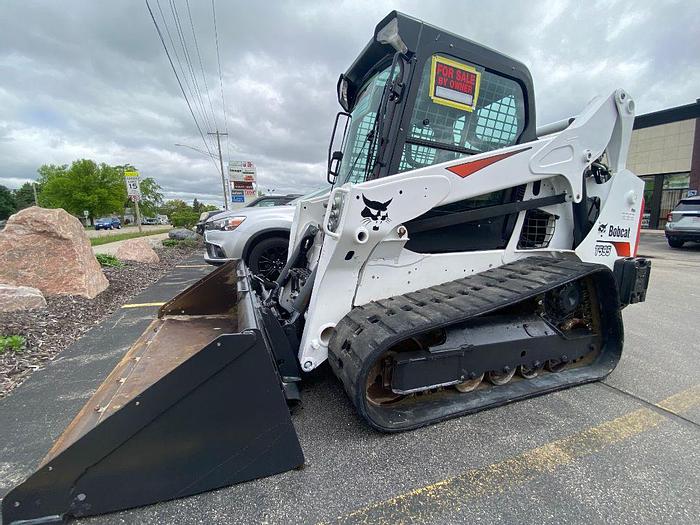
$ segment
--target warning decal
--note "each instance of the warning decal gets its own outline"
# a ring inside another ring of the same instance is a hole
[[[481,73],[472,66],[443,57],[434,55],[432,61],[430,84],[430,97],[434,103],[444,105],[472,112],[475,109],[478,97]]]

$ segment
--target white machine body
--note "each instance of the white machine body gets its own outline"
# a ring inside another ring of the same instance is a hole
[[[290,242],[290,250],[309,223],[322,227],[308,256],[310,269],[316,268],[314,285],[298,356],[303,370],[310,371],[325,361],[335,324],[355,306],[432,286],[484,271],[533,254],[575,258],[582,261],[602,264],[612,268],[617,258],[635,255],[643,209],[643,181],[624,167],[634,121],[634,101],[624,90],[617,90],[605,98],[595,98],[567,127],[545,126],[547,134],[534,141],[357,184],[346,184],[333,190],[331,196],[302,201],[297,206]],[[558,217],[556,227],[547,248],[521,250],[517,246],[526,211],[520,211],[510,240],[504,249],[434,254],[415,253],[404,248],[411,232],[403,225],[435,207],[520,185],[526,185],[524,201],[535,198],[534,185],[539,180],[537,198],[565,194],[565,201],[540,208]],[[586,237],[573,249],[573,203],[581,202],[584,195],[600,198],[599,216]],[[585,170],[605,153],[612,177],[601,184],[584,175]],[[371,214],[376,220],[363,215],[366,200],[383,203],[385,209]]]

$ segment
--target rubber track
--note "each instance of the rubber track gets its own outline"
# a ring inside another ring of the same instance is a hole
[[[378,426],[369,419],[360,402],[365,393],[358,391],[359,376],[367,373],[369,360],[373,361],[395,343],[417,334],[463,321],[473,317],[485,314],[545,292],[553,288],[600,270],[609,271],[605,266],[566,259],[558,259],[533,256],[470,276],[413,292],[376,301],[353,308],[336,326],[334,335],[329,343],[329,361],[336,375],[341,379],[346,391],[360,412],[374,426]]]

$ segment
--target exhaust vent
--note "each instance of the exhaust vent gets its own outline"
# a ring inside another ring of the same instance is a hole
[[[555,230],[556,216],[539,209],[532,209],[527,211],[524,220],[518,245],[518,249],[528,249],[547,248]]]

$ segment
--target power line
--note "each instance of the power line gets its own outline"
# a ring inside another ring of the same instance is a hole
[[[187,105],[197,128],[206,148],[210,155],[212,155],[207,142],[189,101],[186,94],[179,76],[173,62],[160,29],[154,15],[148,0],[145,0],[146,5],[166,54],[167,57]],[[212,159],[213,163],[216,169],[216,162]]]
[[[197,105],[193,87],[189,83],[186,71],[182,64],[178,51],[172,36],[166,19],[160,4],[160,0],[156,0],[156,4],[160,13],[163,25],[170,42],[173,53],[180,68],[185,87],[186,87],[190,97],[195,101],[195,108],[199,113],[200,118],[204,119],[201,109]]]
[[[231,158],[230,146],[227,123],[227,116],[226,109],[223,86],[223,82],[220,57],[218,33],[216,19],[215,1],[212,0],[212,8],[214,27],[218,68],[220,83],[222,105],[224,120],[224,129],[226,133],[226,140],[228,157]]]
[[[195,75],[185,37],[178,11],[174,0],[169,1],[171,11],[183,52],[192,82],[195,88],[195,101],[199,103],[200,108],[204,116],[204,122],[207,128],[211,129],[213,127],[209,119],[201,94],[200,88]]]
[[[190,7],[189,0],[186,1],[187,10],[191,28],[196,51],[198,58],[206,93],[214,122],[216,130],[218,130],[218,124],[214,110],[208,86],[201,56],[196,35],[192,17]]]

